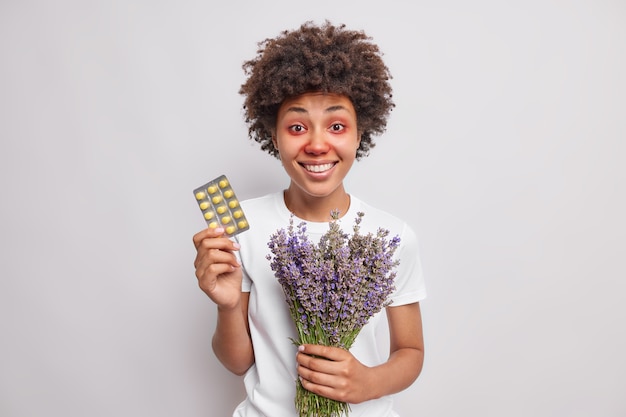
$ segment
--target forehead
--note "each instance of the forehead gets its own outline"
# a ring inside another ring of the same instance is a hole
[[[355,115],[354,107],[351,101],[347,96],[339,94],[319,92],[308,92],[303,94],[285,99],[279,109],[279,114],[291,111],[299,112],[320,111],[330,112],[339,111],[346,111]]]

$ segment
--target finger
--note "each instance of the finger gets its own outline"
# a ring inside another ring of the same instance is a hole
[[[199,232],[194,235],[192,239],[195,247],[198,248],[201,243],[204,239],[211,238],[219,237],[223,233],[223,229],[217,228],[213,229],[209,228],[205,228]]]
[[[196,270],[196,276],[198,280],[200,287],[204,289],[212,289],[216,284],[219,276],[233,272],[237,268],[229,264],[221,263],[217,264],[208,264],[197,269]]]
[[[195,234],[192,239],[195,247],[197,249],[202,245],[205,240],[210,239],[214,239],[223,238],[223,243],[229,242],[230,248],[223,248],[226,249],[235,250],[239,248],[238,243],[224,236],[224,230],[221,226],[217,228],[207,228]]]
[[[214,269],[218,266],[231,270],[239,266],[235,257],[230,253],[214,249],[203,253],[202,255],[198,255],[194,264],[196,271],[196,275],[203,275],[206,271],[214,272],[218,270]]]
[[[205,269],[209,266],[215,264],[227,264],[234,268],[240,267],[241,265],[236,256],[229,250],[231,245],[227,243],[222,243],[218,242],[219,239],[205,239],[198,250],[194,264],[195,270]]]
[[[231,253],[234,251],[241,249],[239,243],[233,241],[227,238],[217,237],[219,238],[206,238],[201,241],[197,249],[199,251],[208,251],[212,249],[217,249]]]
[[[326,374],[313,371],[305,368],[299,367],[298,370],[298,374],[300,381],[304,387],[308,390],[314,391],[319,391],[322,387],[331,389],[335,388],[332,383],[337,379],[331,375]]]
[[[298,347],[298,351],[306,355],[318,357],[333,361],[339,361],[345,358],[346,350],[336,347],[320,345],[310,344],[304,344]]]
[[[193,236],[194,245],[197,251],[212,249],[219,249],[227,251],[235,251],[240,249],[240,244],[232,239],[226,237],[222,237],[221,233],[216,233],[211,229],[206,229]]]
[[[345,380],[330,375],[304,370],[304,375],[299,375],[299,379],[301,384],[306,390],[327,398],[339,401],[347,401]]]
[[[338,361],[331,360],[325,357],[311,356],[305,353],[299,352],[296,358],[296,360],[299,366],[297,370],[305,369],[312,372],[333,375],[338,375],[342,373],[343,365]],[[307,379],[310,377],[306,374]],[[302,372],[301,375],[306,376]]]

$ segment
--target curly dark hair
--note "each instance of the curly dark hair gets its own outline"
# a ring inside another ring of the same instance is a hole
[[[391,75],[383,60],[378,46],[371,42],[372,38],[361,31],[348,30],[344,24],[336,26],[327,21],[319,27],[309,20],[293,31],[284,30],[278,37],[259,42],[256,57],[243,63],[243,70],[248,78],[238,92],[245,97],[244,106],[245,120],[249,127],[249,137],[261,144],[261,149],[278,158],[278,152],[272,141],[278,110],[285,99],[309,92],[325,92],[345,95],[351,100],[356,112],[358,129],[362,135],[356,158],[366,156],[375,145],[371,137],[385,132],[388,115],[395,105],[392,100]]]

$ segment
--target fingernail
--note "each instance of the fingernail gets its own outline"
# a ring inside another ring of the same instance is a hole
[[[298,351],[300,352],[304,352],[305,348],[305,347],[301,345],[298,347]]]
[[[239,243],[235,242],[233,242],[233,245],[235,249],[240,249],[240,247],[241,247]]]

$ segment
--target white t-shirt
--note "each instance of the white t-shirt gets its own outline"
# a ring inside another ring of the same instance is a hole
[[[270,252],[268,245],[271,235],[279,229],[287,229],[291,214],[285,205],[282,191],[257,198],[241,202],[250,226],[249,230],[235,237],[242,247],[237,253],[244,269],[242,291],[250,292],[248,318],[256,362],[243,377],[247,397],[235,410],[233,417],[298,417],[294,404],[296,381],[296,348],[289,338],[296,338],[295,326],[292,321],[282,288],[275,276],[266,257]],[[394,254],[400,260],[395,281],[396,290],[391,296],[393,307],[420,301],[426,296],[426,292],[419,258],[417,238],[412,229],[403,221],[387,213],[366,204],[351,195],[350,209],[339,221],[344,232],[351,234],[357,212],[364,212],[360,230],[362,234],[375,233],[380,226],[390,231],[389,237],[400,236],[400,245]],[[376,338],[377,326],[387,324],[384,308],[364,326],[350,351],[360,361],[369,367],[386,362],[388,351],[380,352]],[[391,396],[351,405],[350,417],[398,417],[394,411]],[[328,223],[307,222],[307,231],[311,240],[316,243],[323,234],[328,231]],[[302,220],[294,217],[294,225],[299,224]]]

